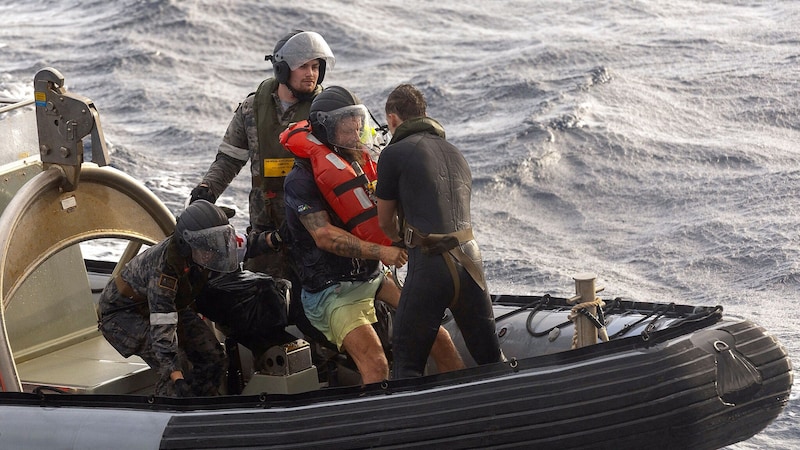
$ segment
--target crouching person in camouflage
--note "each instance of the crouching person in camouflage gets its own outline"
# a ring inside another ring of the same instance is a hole
[[[193,310],[193,302],[208,280],[211,272],[232,272],[238,269],[234,229],[221,209],[204,200],[198,200],[187,207],[179,217],[174,234],[131,259],[118,276],[110,280],[102,293],[99,303],[99,329],[109,343],[123,356],[138,355],[160,375],[154,394],[161,396],[205,396],[218,395],[225,363],[225,355],[221,345],[211,329]]]

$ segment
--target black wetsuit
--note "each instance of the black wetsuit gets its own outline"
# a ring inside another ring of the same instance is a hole
[[[502,361],[493,315],[491,301],[484,284],[481,257],[477,244],[471,235],[449,251],[435,254],[423,246],[409,248],[408,271],[394,323],[393,344],[394,378],[421,376],[446,308],[450,308],[474,360],[479,364]],[[470,208],[472,178],[468,164],[459,150],[445,140],[444,130],[434,119],[418,118],[405,121],[396,129],[391,143],[382,151],[378,166],[377,198],[388,200],[396,200],[405,222],[422,235],[429,234],[448,234],[471,229]],[[469,274],[463,265],[452,255],[459,252],[472,261],[473,276]]]

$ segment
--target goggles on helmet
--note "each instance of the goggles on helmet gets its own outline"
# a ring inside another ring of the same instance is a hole
[[[324,59],[328,69],[332,69],[335,63],[335,58],[330,48],[322,36],[315,32],[302,32],[293,36],[277,51],[273,57],[273,62],[278,62],[285,61],[291,70],[295,70],[309,61],[317,59]]]
[[[191,249],[192,261],[212,271],[227,273],[235,271],[239,266],[235,229],[231,225],[227,224],[195,231],[184,230],[181,236]]]

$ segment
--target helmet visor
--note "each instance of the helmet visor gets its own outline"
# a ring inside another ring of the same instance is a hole
[[[228,224],[195,231],[185,230],[182,236],[191,249],[193,262],[213,271],[227,273],[235,271],[239,266],[237,251],[236,235],[233,227]]]
[[[330,143],[337,147],[356,150],[368,150],[376,147],[375,139],[377,132],[368,110],[364,105],[360,104],[340,108],[332,111],[319,113],[319,123],[324,127]]]
[[[326,61],[326,65],[328,69],[332,69],[335,63],[335,59],[330,48],[322,36],[315,32],[302,32],[293,36],[275,53],[274,58],[275,62],[285,61],[289,66],[291,70],[295,70],[309,61],[316,59],[322,59]]]

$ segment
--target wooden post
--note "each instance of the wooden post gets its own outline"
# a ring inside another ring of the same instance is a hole
[[[580,348],[589,345],[593,345],[597,343],[598,339],[598,330],[594,325],[590,319],[582,314],[573,312],[574,317],[573,321],[575,325],[575,333],[573,341],[573,348]],[[574,276],[576,290],[577,304],[589,303],[594,302],[596,295],[596,289],[595,284],[597,275],[593,273],[579,273]],[[594,315],[598,314],[596,306],[587,306],[586,310]]]

